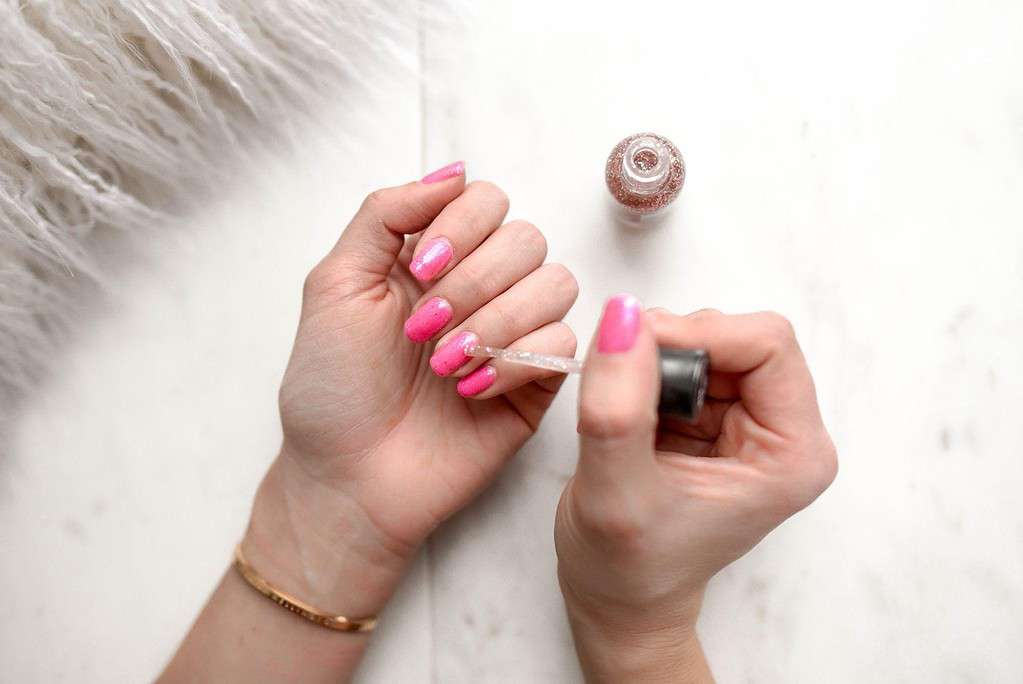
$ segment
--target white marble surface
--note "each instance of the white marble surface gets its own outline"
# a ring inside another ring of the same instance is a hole
[[[458,26],[398,26],[401,38],[422,41],[422,98],[413,72],[382,72],[378,98],[340,108],[338,122],[369,111],[377,122],[350,137],[312,132],[298,153],[255,165],[180,238],[155,244],[152,259],[119,270],[120,285],[105,305],[82,313],[86,328],[27,406],[0,466],[0,569],[7,607],[0,619],[0,652],[5,682],[140,681],[157,673],[213,585],[243,524],[251,492],[276,445],[275,391],[292,336],[302,275],[326,248],[366,191],[464,156],[472,176],[493,179],[510,192],[513,216],[531,219],[548,234],[552,256],[577,272],[583,292],[568,321],[587,339],[604,296],[622,290],[671,308],[777,309],[793,319],[817,379],[823,409],[840,450],[841,473],[830,491],[713,582],[700,628],[713,666],[721,682],[1017,682],[1023,679],[1023,419],[1023,363],[1019,350],[1023,319],[1023,6],[1019,2],[781,3],[633,3],[628,12],[529,1],[481,6]],[[553,575],[552,515],[561,486],[573,468],[575,383],[569,383],[542,429],[494,488],[439,532],[391,610],[360,677],[365,682],[558,682],[579,680]],[[689,175],[679,206],[662,227],[648,232],[621,231],[608,217],[602,184],[602,160],[617,138],[647,127],[671,136],[686,156]]]

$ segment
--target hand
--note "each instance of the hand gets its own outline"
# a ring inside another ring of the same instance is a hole
[[[572,355],[576,338],[561,320],[577,297],[577,282],[563,265],[545,264],[546,242],[535,226],[520,220],[501,225],[509,205],[504,192],[488,182],[465,183],[460,165],[440,171],[441,181],[412,183],[371,193],[336,245],[307,278],[297,340],[279,395],[284,444],[258,495],[244,548],[254,566],[306,600],[353,617],[378,612],[414,553],[433,529],[476,496],[536,429],[564,377],[542,371],[469,358],[463,351],[472,341]]]
[[[580,453],[577,470],[560,500],[555,530],[560,580],[584,669],[592,680],[673,681],[710,678],[693,631],[704,588],[710,576],[748,551],[773,528],[814,500],[832,482],[837,470],[836,452],[820,417],[813,382],[789,322],[772,313],[731,316],[708,310],[681,317],[659,309],[644,313],[634,298],[622,295],[608,302],[581,382],[579,419]],[[712,366],[707,402],[695,425],[657,418],[657,345],[708,350]]]

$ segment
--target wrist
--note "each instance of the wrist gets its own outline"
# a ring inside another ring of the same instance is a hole
[[[559,579],[579,659],[588,682],[701,682],[712,681],[696,631],[696,623],[702,601],[703,589],[673,599],[663,599],[657,607],[633,607],[580,595],[559,573]]]
[[[381,535],[355,500],[345,492],[322,484],[310,476],[282,450],[257,491],[249,524],[242,542],[242,549],[251,565],[272,585],[305,601],[320,610],[352,618],[376,616],[384,608],[412,559],[415,549],[397,548]]]

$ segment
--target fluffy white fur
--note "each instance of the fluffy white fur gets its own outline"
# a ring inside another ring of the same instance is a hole
[[[226,151],[245,146],[259,128],[296,120],[320,93],[359,87],[358,59],[381,52],[400,58],[415,54],[416,46],[388,44],[389,26],[408,4],[363,0],[0,0],[0,406],[34,382],[66,324],[70,289],[97,281],[99,274],[90,236],[103,227],[135,232],[160,225],[171,202],[215,175]]]

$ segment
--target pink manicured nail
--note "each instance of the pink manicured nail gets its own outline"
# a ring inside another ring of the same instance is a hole
[[[457,390],[460,395],[464,397],[472,397],[488,389],[494,382],[496,378],[496,370],[493,366],[485,365],[478,368],[474,371],[460,380],[457,384]]]
[[[598,331],[597,344],[597,350],[602,353],[615,353],[627,351],[632,348],[640,329],[641,317],[641,307],[639,301],[631,295],[623,294],[612,297],[606,302]]]
[[[443,181],[454,177],[464,175],[465,171],[465,165],[463,161],[456,161],[432,172],[423,177],[420,181],[424,184],[430,184]]]
[[[430,360],[430,364],[435,373],[440,376],[447,376],[454,372],[472,358],[466,352],[467,348],[478,343],[478,337],[473,333],[465,331],[458,334],[436,350]]]
[[[414,277],[421,281],[431,280],[437,276],[449,262],[453,254],[452,244],[446,238],[440,237],[428,241],[420,250],[418,254],[411,262],[409,268]]]
[[[426,302],[407,319],[404,326],[407,337],[414,342],[419,343],[427,341],[452,320],[453,313],[450,303],[444,299],[436,296]]]

